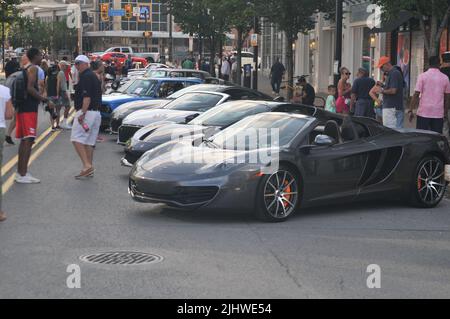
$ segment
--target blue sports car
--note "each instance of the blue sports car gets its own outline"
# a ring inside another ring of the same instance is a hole
[[[102,117],[102,127],[109,127],[110,121],[111,113],[122,104],[134,101],[149,100],[166,97],[185,87],[202,83],[202,80],[197,78],[160,78],[156,79],[148,78],[142,78],[135,80],[123,93],[115,93],[108,95],[104,95],[102,98],[102,105],[100,109]]]

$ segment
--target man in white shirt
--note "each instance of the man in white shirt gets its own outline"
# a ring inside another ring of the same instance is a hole
[[[226,56],[224,56],[222,62],[221,70],[222,78],[223,80],[228,81],[229,81],[230,74],[231,70],[231,66],[229,61],[228,60]]]

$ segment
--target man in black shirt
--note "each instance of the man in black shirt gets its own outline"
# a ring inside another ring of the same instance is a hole
[[[275,94],[279,94],[282,80],[284,74],[286,70],[285,69],[284,65],[280,62],[279,58],[277,58],[275,64],[272,66],[270,74],[271,82],[272,87]]]
[[[353,111],[355,116],[375,118],[375,114],[373,102],[369,94],[371,90],[375,85],[376,83],[373,79],[368,76],[369,74],[367,70],[363,68],[359,68],[357,75],[357,79],[354,81],[352,88],[352,95],[351,99],[350,110]]]
[[[316,97],[315,91],[314,87],[307,83],[306,78],[302,76],[299,80],[298,83],[303,89],[302,94],[302,102],[301,102],[303,105],[307,105],[314,106],[315,97]]]
[[[101,116],[99,110],[101,105],[102,93],[100,81],[93,71],[89,67],[90,60],[85,55],[80,55],[75,60],[75,66],[79,74],[79,81],[75,91],[75,97],[74,101],[76,112],[74,123],[72,129],[71,140],[82,162],[83,168],[79,174],[74,178],[79,179],[89,178],[94,176],[93,157],[94,149],[97,139],[101,122]]]

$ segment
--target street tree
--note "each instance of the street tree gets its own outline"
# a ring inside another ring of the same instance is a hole
[[[227,3],[215,0],[163,0],[168,7],[168,11],[174,16],[174,21],[180,26],[184,33],[190,34],[192,36],[197,35],[199,43],[200,64],[202,59],[203,43],[204,39],[209,41],[211,54],[211,58],[210,71],[213,72],[214,66],[213,62],[217,45],[223,41],[224,35],[229,29],[229,21],[226,12]]]
[[[442,35],[447,26],[450,13],[450,1],[446,0],[398,0],[394,1],[390,0],[375,0],[374,2],[380,6],[383,14],[383,20],[395,20],[401,10],[409,12],[419,21],[421,29],[425,36],[425,48],[429,56],[437,55],[439,51],[439,46]]]
[[[305,33],[314,28],[316,20],[316,14],[319,12],[330,12],[334,6],[335,0],[262,0],[264,3],[263,15],[278,26],[280,30],[284,31],[287,40],[286,43],[286,49],[287,63],[286,67],[288,75],[288,83],[290,87],[293,87],[294,70],[293,55],[293,47],[297,39],[299,33]],[[292,90],[288,90],[288,99],[291,100],[293,96]]]

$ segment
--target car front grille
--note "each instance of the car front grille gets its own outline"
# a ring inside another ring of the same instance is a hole
[[[119,143],[127,143],[134,135],[138,130],[142,128],[142,127],[137,126],[124,125],[120,126],[118,132],[119,132],[119,136],[118,139]]]
[[[130,180],[129,186],[133,193],[142,198],[146,198],[155,201],[161,200],[159,201],[166,203],[170,203],[183,206],[191,206],[204,204],[210,201],[217,195],[219,188],[216,186],[208,186],[190,187],[183,186],[175,187],[171,193],[169,194],[161,192],[156,189],[152,192],[144,192],[137,186],[136,181]]]

